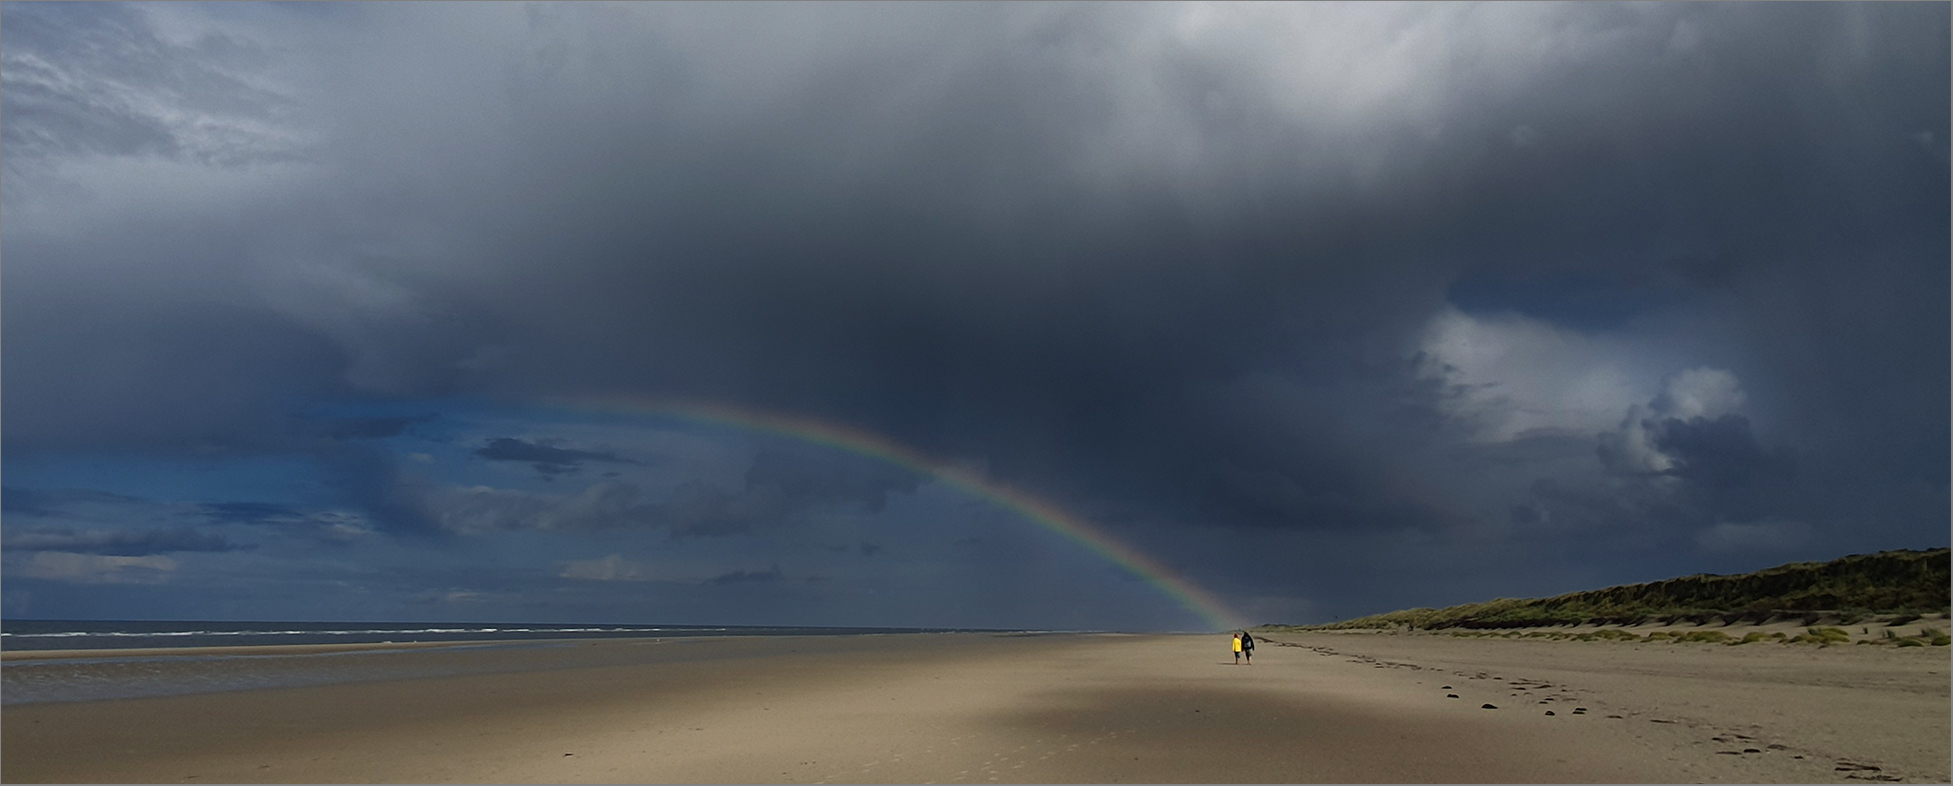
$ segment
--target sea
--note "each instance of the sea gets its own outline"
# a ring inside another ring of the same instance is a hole
[[[618,665],[700,657],[701,648],[582,648],[590,639],[639,639],[707,644],[717,637],[814,637],[810,642],[878,635],[948,633],[1031,634],[1039,632],[944,628],[802,627],[605,624],[132,621],[0,620],[0,651],[41,655],[0,659],[0,705],[114,699],[586,666]],[[406,644],[434,645],[414,648],[359,647],[287,651],[254,649],[261,645]],[[473,658],[458,655],[485,650],[511,651],[501,657]]]
[[[658,625],[609,624],[284,622],[17,620],[0,620],[0,651],[172,648],[277,645],[356,644],[485,641],[505,642],[565,639],[714,636],[845,635],[941,632],[977,632],[971,629]]]

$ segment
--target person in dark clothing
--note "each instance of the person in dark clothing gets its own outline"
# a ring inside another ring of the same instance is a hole
[[[1252,657],[1254,645],[1254,640],[1250,634],[1243,630],[1240,637],[1242,654],[1246,657],[1248,665],[1252,665]]]

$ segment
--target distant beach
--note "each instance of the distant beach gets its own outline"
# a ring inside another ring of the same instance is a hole
[[[1427,634],[1289,633],[1266,638],[1251,665],[1232,666],[1226,635],[1177,635],[945,633],[844,636],[766,636],[570,640],[542,645],[331,650],[391,663],[392,677],[120,700],[15,703],[0,730],[0,778],[12,782],[506,782],[1431,782],[1944,781],[1948,778],[1949,701],[1946,650],[1935,648],[1757,646],[1490,639]],[[296,668],[307,656],[267,647],[256,658],[227,657],[228,649],[148,653],[145,668],[199,668],[248,674]],[[9,657],[10,670],[35,658]]]

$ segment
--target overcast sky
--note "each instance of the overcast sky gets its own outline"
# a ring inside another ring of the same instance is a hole
[[[1699,4],[81,4],[0,5],[4,415],[4,614],[10,617],[598,622],[1198,629],[1210,623],[1088,548],[926,472],[760,428],[565,406],[597,398],[701,402],[863,431],[1065,510],[1212,593],[1247,621],[1301,622],[1949,543],[1949,8],[1945,3]]]

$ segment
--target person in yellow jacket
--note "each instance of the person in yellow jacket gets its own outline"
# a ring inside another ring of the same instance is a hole
[[[1237,631],[1233,635],[1232,647],[1235,665],[1239,665],[1242,655],[1244,651],[1243,636],[1242,632]]]

